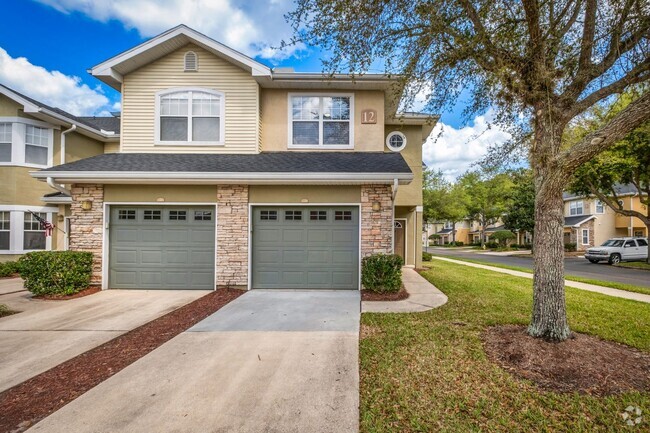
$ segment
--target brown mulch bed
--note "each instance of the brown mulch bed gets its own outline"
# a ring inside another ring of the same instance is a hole
[[[489,358],[500,366],[518,377],[532,381],[545,390],[557,392],[576,392],[599,396],[603,396],[632,391],[648,391],[650,387],[650,355],[624,345],[600,339],[589,335],[574,333],[571,338],[560,344],[530,337],[523,326],[507,325],[489,328],[483,335],[485,349]]]
[[[20,274],[16,273],[8,276],[0,277],[0,280],[9,279],[20,278]]]
[[[361,290],[361,297],[362,301],[397,301],[406,299],[410,296],[403,285],[399,292],[393,293],[377,293],[366,290]]]
[[[101,291],[101,287],[90,287],[80,291],[74,294],[70,295],[57,295],[59,294],[33,296],[34,299],[49,300],[68,300],[83,297],[97,293]]]
[[[169,340],[205,318],[245,292],[233,289],[219,289],[165,315],[84,353],[5,391],[0,394],[0,433],[24,430],[86,392]]]

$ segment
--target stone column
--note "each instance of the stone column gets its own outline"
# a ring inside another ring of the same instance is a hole
[[[248,185],[218,185],[217,190],[217,232],[216,259],[217,287],[234,287],[247,288],[248,280],[248,244],[249,240]]]
[[[361,251],[362,257],[378,253],[391,254],[392,250],[393,226],[393,207],[391,197],[391,185],[362,185],[361,190]],[[374,203],[379,203],[381,210],[375,211],[372,209]]]
[[[104,193],[103,185],[97,184],[74,184],[71,189],[72,198],[70,224],[69,249],[73,251],[85,251],[93,253],[93,270],[91,278],[91,285],[101,285],[102,281],[103,239],[103,215]],[[85,201],[91,202],[91,210],[82,210],[82,203]]]

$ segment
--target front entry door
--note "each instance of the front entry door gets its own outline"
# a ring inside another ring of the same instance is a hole
[[[405,230],[406,222],[405,220],[394,220],[394,253],[400,256],[405,261],[405,253],[406,235]]]

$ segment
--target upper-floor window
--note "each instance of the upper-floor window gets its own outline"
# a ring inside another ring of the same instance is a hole
[[[584,211],[583,210],[583,201],[573,201],[571,202],[570,203],[570,214],[571,216],[578,215],[583,215]]]
[[[452,229],[453,227],[453,223],[448,221],[444,223],[444,229]]]
[[[53,148],[53,129],[48,124],[30,119],[15,117],[9,118],[0,118],[0,165],[23,165],[31,167],[48,167],[51,163]]]
[[[311,95],[289,94],[289,147],[319,147],[336,149],[337,148],[353,148],[353,124],[352,120],[353,106],[353,97],[349,95]]]
[[[595,212],[598,214],[603,214],[605,211],[603,202],[599,200],[596,200],[595,205]]]
[[[224,118],[225,106],[224,95],[220,92],[207,89],[178,89],[171,91],[160,92],[157,96],[157,119],[156,144],[192,144],[207,145],[224,144]]]

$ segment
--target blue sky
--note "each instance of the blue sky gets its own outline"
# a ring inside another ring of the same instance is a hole
[[[270,66],[292,66],[298,71],[321,71],[321,52],[315,47],[302,47],[281,51],[275,49],[281,40],[291,37],[291,29],[282,16],[294,6],[291,0],[91,0],[12,0],[3,5],[3,24],[0,28],[0,82],[43,102],[60,107],[75,114],[90,115],[105,115],[119,109],[119,94],[89,75],[87,69],[177,24],[184,23]],[[441,121],[424,148],[424,160],[430,167],[442,169],[451,178],[465,171],[471,163],[483,155],[488,145],[506,139],[508,134],[493,128],[485,132],[491,115],[479,116],[463,126],[461,112],[464,105],[461,100],[454,109],[441,114]]]

